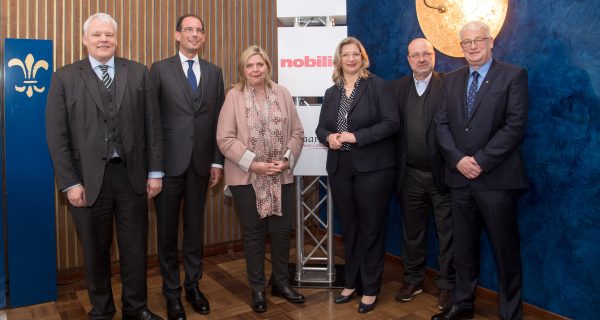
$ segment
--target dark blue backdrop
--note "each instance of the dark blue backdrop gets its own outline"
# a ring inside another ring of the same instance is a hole
[[[600,19],[600,3],[596,0],[546,0],[540,1],[510,0],[507,17],[503,27],[495,42],[494,56],[499,59],[526,67],[529,73],[529,85],[531,102],[528,127],[523,148],[531,184],[529,191],[520,200],[520,228],[524,274],[524,297],[525,301],[560,314],[579,319],[592,319],[600,314],[600,277],[595,274],[600,268],[600,140],[600,106],[598,96],[600,92]],[[393,79],[409,73],[406,57],[407,43],[414,38],[423,36],[416,15],[414,0],[348,0],[348,32],[364,42],[372,64],[371,71],[385,79]],[[494,262],[486,239],[482,247],[481,286],[496,290]],[[387,251],[399,255],[399,208],[394,201],[390,213],[387,234]],[[436,69],[440,71],[448,71],[464,64],[464,60],[448,57],[438,52]],[[429,265],[435,267],[435,246],[430,246]]]

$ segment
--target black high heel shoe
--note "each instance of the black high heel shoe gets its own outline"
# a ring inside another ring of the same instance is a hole
[[[362,314],[370,312],[374,310],[377,300],[376,300],[372,302],[374,303],[368,304],[366,304],[361,301],[359,304],[358,309],[358,313]]]
[[[349,295],[342,295],[341,293],[334,299],[334,303],[337,304],[343,304],[348,302],[351,301],[357,290],[355,290]]]

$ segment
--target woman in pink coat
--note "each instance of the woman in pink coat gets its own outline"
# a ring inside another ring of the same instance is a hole
[[[288,273],[288,264],[291,232],[293,216],[292,189],[293,178],[291,170],[302,149],[304,134],[294,103],[288,90],[270,80],[272,65],[265,51],[254,44],[242,52],[238,69],[239,82],[227,95],[220,114],[217,129],[217,143],[225,158],[224,169],[225,173],[226,194],[232,195],[237,206],[240,222],[249,283],[253,293],[252,309],[258,313],[266,311],[267,307],[265,292],[266,281],[264,271],[265,239],[268,230],[271,236],[272,284],[272,295],[282,297],[293,303],[304,303],[304,296],[289,286]]]

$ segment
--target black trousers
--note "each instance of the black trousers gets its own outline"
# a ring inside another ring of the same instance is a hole
[[[253,291],[261,291],[265,290],[266,279],[264,269],[266,233],[270,232],[271,240],[272,285],[280,287],[289,286],[289,276],[288,267],[290,243],[293,215],[292,193],[293,191],[292,184],[285,184],[281,186],[282,198],[282,216],[271,216],[261,219],[257,210],[255,191],[251,185],[230,186],[238,211],[242,233],[242,238],[249,285]]]
[[[181,176],[163,176],[163,190],[156,198],[158,251],[161,275],[163,280],[163,293],[167,299],[175,299],[180,297],[181,293],[179,263],[178,235],[182,198],[183,200],[183,242],[182,246],[183,256],[183,265],[185,272],[184,289],[190,290],[196,287],[202,276],[202,267],[204,231],[204,212],[209,176],[201,176],[197,174],[191,160],[189,167]]]
[[[498,282],[499,314],[501,319],[506,320],[522,319],[522,270],[520,252],[520,242],[517,218],[517,191],[509,190],[475,190],[468,188],[451,189],[453,216],[454,240],[454,264],[456,272],[455,303],[461,307],[473,308],[474,302],[474,292],[479,279],[480,257],[480,233],[483,227],[487,233],[492,247],[497,272]]]
[[[453,262],[451,200],[449,193],[441,194],[436,186],[431,172],[408,167],[405,171],[404,184],[400,196],[403,211],[402,220],[402,240],[403,244],[402,259],[404,270],[404,281],[412,284],[421,285],[424,279],[427,253],[427,233],[428,221],[432,208],[439,242],[438,251],[438,262],[439,270],[436,280],[437,287],[446,290],[453,290],[455,279]]]
[[[349,289],[362,288],[364,294],[369,296],[378,295],[380,288],[384,265],[385,243],[384,244],[385,224],[390,199],[395,179],[395,169],[391,168],[363,173],[357,173],[353,171],[351,161],[350,152],[340,152],[336,173],[328,175],[334,204],[341,221],[345,253],[345,287]]]
[[[113,236],[113,216],[116,223],[117,240],[119,249],[122,288],[121,296],[123,315],[136,315],[145,309],[147,301],[146,272],[146,263],[148,220],[147,194],[136,195],[132,188],[125,168],[122,163],[110,163],[106,165],[102,186],[97,201],[90,207],[79,208],[70,206],[73,220],[83,247],[86,281],[90,302],[93,308],[89,314],[89,319],[112,319],[115,313],[115,308],[111,285],[111,261],[110,252]]]

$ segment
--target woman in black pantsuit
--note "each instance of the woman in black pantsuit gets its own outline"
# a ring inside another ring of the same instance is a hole
[[[369,61],[366,51],[358,39],[350,37],[340,41],[335,53],[333,80],[335,84],[326,91],[316,132],[320,141],[328,147],[327,168],[334,205],[341,219],[345,253],[345,288],[335,300],[335,304],[349,302],[356,291],[361,289],[363,294],[358,310],[359,314],[374,310],[376,297],[380,290],[384,259],[384,228],[388,205],[393,188],[395,176],[395,148],[393,136],[400,127],[398,112],[385,92],[383,80],[368,73]]]

